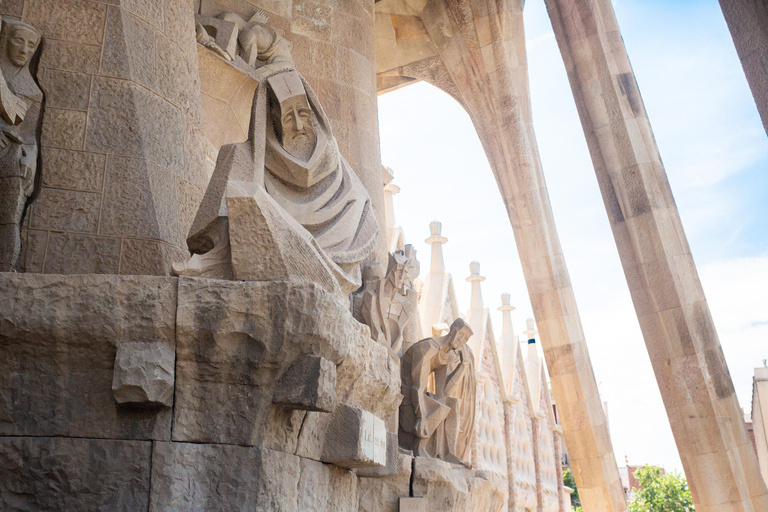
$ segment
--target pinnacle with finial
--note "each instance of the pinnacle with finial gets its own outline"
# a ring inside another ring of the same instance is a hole
[[[512,311],[516,309],[514,306],[511,306],[511,295],[508,293],[503,293],[501,296],[502,303],[501,307],[498,308],[499,311]]]
[[[486,278],[480,275],[480,263],[476,261],[472,261],[469,266],[470,266],[470,276],[465,279],[469,282],[476,282],[474,281],[483,282]]]
[[[449,240],[447,238],[441,235],[442,228],[442,224],[437,220],[433,220],[430,224],[430,232],[431,236],[425,240],[425,243],[432,244],[438,243],[443,244]]]

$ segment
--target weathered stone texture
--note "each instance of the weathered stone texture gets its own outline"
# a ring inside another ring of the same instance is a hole
[[[358,507],[359,512],[398,512],[398,498],[409,496],[410,479],[413,465],[413,458],[399,453],[396,460],[396,468],[394,474],[385,478],[376,478],[358,477],[358,494],[359,498]]]
[[[51,276],[0,273],[0,378],[0,435],[55,436],[132,439],[170,439],[170,410],[136,410],[118,406],[112,393],[113,371],[117,346],[127,342],[163,346],[172,353],[175,339],[176,280],[172,278],[99,276]]]
[[[493,512],[502,512],[505,504],[505,492],[507,485],[506,479],[495,473],[478,470],[469,470],[435,459],[423,457],[415,457],[413,480],[413,490],[414,496],[428,497],[428,510],[436,512],[446,512],[460,510],[473,510]]]
[[[350,313],[331,295],[312,283],[293,284],[282,282],[234,282],[180,277],[177,325],[177,361],[174,440],[268,446],[291,452],[295,450],[299,431],[309,438],[322,434],[309,426],[309,418],[323,417],[319,424],[329,421],[330,414],[309,412],[301,429],[303,413],[272,405],[276,381],[302,354],[317,354],[336,365],[336,396],[338,402],[366,410],[380,417],[386,417],[393,412],[400,400],[398,368],[390,362],[385,348],[369,339],[367,329],[352,319]],[[320,436],[315,447],[303,455],[319,460],[323,442]],[[211,423],[212,416],[220,419]]]
[[[219,445],[204,445],[184,443],[155,443],[153,455],[152,492],[150,503],[150,511],[185,510],[265,510],[286,512],[304,510],[297,508],[298,488],[301,473],[300,458],[286,453],[259,448]]]
[[[35,512],[45,510],[113,510],[136,511],[146,510],[150,491],[150,467],[152,442],[38,437],[0,437],[0,509],[6,510]]]
[[[32,239],[24,232],[21,240],[39,245],[31,251],[23,247],[21,266],[26,272],[169,274],[171,261],[185,258],[185,239],[194,214],[187,202],[201,196],[210,174],[203,168],[205,147],[187,134],[199,132],[202,124],[193,7],[187,0],[98,2],[90,0],[29,0],[4,6],[5,11],[42,30],[44,42],[39,65],[39,78],[47,100],[41,134],[42,190],[31,209],[34,222],[30,227],[38,232]],[[186,180],[187,190],[184,196],[177,194],[177,178]],[[74,244],[73,250],[63,256],[56,251]],[[70,191],[92,192],[92,197]]]
[[[171,406],[173,402],[175,353],[173,345],[158,343],[134,342],[124,342],[118,345],[113,375],[112,391],[116,401],[120,404],[152,405]]]

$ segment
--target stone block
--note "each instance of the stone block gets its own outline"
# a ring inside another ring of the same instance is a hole
[[[78,232],[95,233],[98,227],[101,201],[101,195],[97,193],[63,190],[42,187],[32,214],[30,223],[32,228]]]
[[[395,472],[385,477],[373,478],[362,476],[361,469],[356,470],[358,477],[358,493],[359,499],[358,508],[359,512],[398,512],[399,498],[409,496],[410,480],[413,464],[413,457],[400,454],[396,458]],[[397,453],[397,447],[395,442],[395,450]]]
[[[184,141],[186,126],[185,119],[180,110],[159,96],[136,84],[129,81],[96,76],[93,81],[86,136],[85,149],[96,152],[147,159],[163,167],[167,167],[178,173],[183,166]]]
[[[172,346],[163,343],[125,342],[118,345],[115,360],[112,389],[116,401],[120,404],[151,405],[171,406],[173,402],[175,354]]]
[[[278,405],[293,409],[312,411],[332,412],[336,402],[336,366],[326,359],[317,355],[312,354],[304,356],[293,363],[283,375],[279,378],[274,395],[273,402]]]
[[[508,481],[501,476],[490,472],[475,470],[471,470],[436,459],[424,457],[415,457],[413,471],[413,495],[418,496],[424,496],[429,497],[430,512],[446,512],[458,510],[477,510],[501,512],[505,504],[508,486]]]
[[[14,17],[21,18],[23,12],[23,8],[24,0],[5,0],[0,6],[0,15],[5,15]]]
[[[53,147],[71,149],[82,149],[85,135],[85,130],[87,118],[87,113],[83,111],[66,110],[50,108],[45,108],[41,140],[44,147]]]
[[[46,148],[44,158],[42,158],[42,178],[43,186],[48,187],[98,192],[102,190],[103,181],[106,159],[105,155],[86,152],[51,148]]]
[[[339,404],[334,412],[326,433],[321,460],[325,462],[329,462],[341,467],[350,468],[378,466],[384,466],[386,462],[386,446],[387,440],[385,422],[367,411],[353,407]]]
[[[146,510],[150,489],[150,467],[152,442],[40,437],[0,437],[0,509],[33,512],[44,510]]]
[[[107,6],[101,3],[79,0],[33,0],[27,2],[24,21],[38,28],[42,33],[45,40],[53,39],[72,42],[100,45],[103,39],[104,22]]]
[[[110,156],[107,162],[100,234],[162,240],[172,245],[179,244],[175,195],[176,189],[176,177],[160,167],[141,159],[125,158]]]
[[[118,7],[110,6],[108,10],[105,37],[101,65],[101,75],[132,80],[152,90],[155,89],[156,66],[155,61],[155,30],[150,24],[143,20]]]
[[[56,40],[46,39],[40,58],[40,67],[46,69],[57,69],[82,73],[86,73],[92,75],[98,73],[100,64],[101,52],[101,45],[92,45]]]
[[[429,511],[428,506],[429,501],[428,498],[420,497],[400,497],[399,500],[399,512],[425,512]]]
[[[357,475],[365,477],[383,477],[396,474],[398,470],[398,459],[399,455],[398,442],[398,437],[396,433],[386,432],[386,446],[378,448],[385,451],[384,457],[386,458],[386,462],[383,467],[379,467],[361,468],[357,469]]]
[[[121,240],[117,238],[73,233],[53,233],[49,234],[44,267],[44,272],[50,274],[117,274],[119,269],[119,263],[121,247]]]
[[[157,241],[138,239],[124,239],[120,261],[120,275],[152,275],[169,276],[173,262],[183,261],[189,257],[189,253],[185,250]]]
[[[354,472],[308,459],[300,458],[300,465],[301,473],[298,488],[298,511],[306,511],[358,512],[358,480]]]
[[[193,92],[193,87],[197,85],[197,79],[192,77],[186,57],[180,46],[157,30],[155,34],[156,41],[155,45],[156,51],[156,75],[155,80],[157,92],[164,98],[188,115],[193,113],[189,101],[190,96]]]
[[[293,455],[261,448],[220,445],[207,445],[163,442],[155,443],[152,460],[152,489],[149,510],[153,512],[173,510],[253,510],[297,512],[298,489],[301,471],[299,458]]]
[[[303,412],[286,411],[272,403],[278,378],[296,361],[309,354],[315,354],[336,365],[336,401],[368,410],[383,417],[393,413],[399,403],[399,369],[390,368],[386,349],[370,339],[367,329],[353,319],[347,308],[332,296],[313,283],[261,282],[237,282],[184,277],[179,279],[179,305],[177,317],[177,351],[174,440],[190,442],[210,442],[246,445],[262,444],[284,450],[295,450],[298,434],[318,439],[315,444],[323,445],[319,433],[314,430],[323,424],[309,419],[316,416],[331,417],[325,413],[308,412],[302,428]],[[320,458],[320,447],[307,456]],[[220,421],[209,421],[214,416]]]
[[[20,259],[23,271],[28,272],[41,273],[43,269],[46,248],[48,241],[48,237],[49,233],[47,231],[31,230],[22,231],[22,251]]]
[[[113,372],[117,347],[123,343],[139,341],[150,344],[164,344],[172,350],[175,339],[176,282],[174,278],[80,275],[0,274],[0,385],[0,435],[17,436],[70,436],[74,437],[165,440],[170,438],[171,413],[168,409],[142,410],[119,407],[112,394]]]
[[[69,109],[74,110],[87,110],[90,93],[91,75],[85,73],[59,70],[55,69],[45,69],[42,75],[42,81],[41,85],[46,95],[46,107]]]

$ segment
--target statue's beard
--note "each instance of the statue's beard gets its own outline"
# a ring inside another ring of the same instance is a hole
[[[295,157],[305,162],[309,161],[315,148],[316,138],[313,131],[307,130],[306,136],[301,134],[289,139],[287,137],[283,142],[283,146],[285,150]]]

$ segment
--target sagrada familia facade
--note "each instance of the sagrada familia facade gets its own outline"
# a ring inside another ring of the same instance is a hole
[[[532,123],[521,0],[2,0],[0,36],[0,510],[516,511],[565,512],[569,507],[561,469],[565,450],[586,512],[620,512],[628,509],[565,260],[558,239]],[[545,0],[566,68],[628,284],[697,511],[768,511],[768,495],[610,0]],[[482,296],[479,263],[470,265],[472,298],[468,313],[462,316],[442,256],[441,224],[430,225],[431,262],[422,281],[418,258],[394,222],[392,177],[380,162],[376,97],[417,81],[427,81],[452,95],[468,111],[496,177],[515,237],[538,330],[528,325],[526,358],[512,331],[509,297],[502,298],[503,327],[497,343]],[[764,124],[768,127],[768,8],[763,0],[720,0]]]

